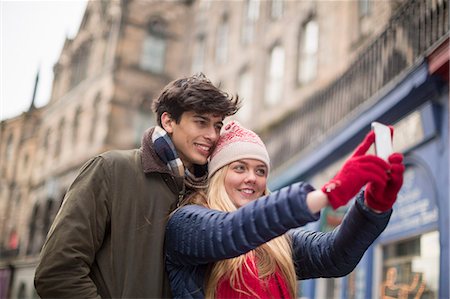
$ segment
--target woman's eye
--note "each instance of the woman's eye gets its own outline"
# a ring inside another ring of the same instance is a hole
[[[245,169],[243,165],[236,165],[232,168],[236,171],[239,172],[243,172]]]
[[[266,170],[264,169],[257,169],[256,171],[257,175],[261,176],[265,176],[266,174]]]

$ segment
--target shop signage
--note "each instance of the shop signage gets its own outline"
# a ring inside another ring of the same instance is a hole
[[[380,241],[384,241],[417,234],[437,227],[438,215],[438,210],[436,204],[436,195],[435,182],[431,173],[419,164],[408,164],[404,174],[404,182],[394,206],[394,210],[388,226],[380,237]]]

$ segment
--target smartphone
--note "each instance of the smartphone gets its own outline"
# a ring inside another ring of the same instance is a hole
[[[387,161],[389,156],[393,153],[393,149],[391,133],[390,128],[387,126],[378,122],[372,122],[371,126],[375,134],[375,154],[379,157]]]

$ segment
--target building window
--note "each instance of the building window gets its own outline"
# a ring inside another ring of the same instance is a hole
[[[167,45],[167,27],[164,21],[158,19],[154,19],[149,23],[147,33],[142,45],[142,51],[140,63],[141,68],[147,71],[159,74],[164,73],[166,51]]]
[[[65,119],[61,119],[61,121],[59,122],[57,135],[54,154],[55,157],[59,157],[61,153],[62,149],[63,140],[65,127]]]
[[[89,59],[91,44],[90,40],[84,44],[76,51],[72,57],[72,70],[70,83],[71,89],[77,85],[86,78],[87,74],[87,70],[89,65]]]
[[[360,17],[364,17],[370,15],[371,7],[370,0],[360,0],[358,1],[359,15]]]
[[[24,299],[28,298],[27,293],[27,288],[25,282],[21,282],[18,289],[17,294],[17,298],[20,299]]]
[[[246,0],[243,18],[243,23],[241,35],[241,39],[243,44],[247,44],[252,42],[254,38],[255,33],[255,29],[256,23],[259,17],[260,0]]]
[[[97,131],[97,128],[99,113],[101,97],[100,94],[97,94],[93,104],[93,112],[92,117],[91,128],[89,136],[89,141],[92,142],[94,141],[94,138]]]
[[[55,214],[54,211],[54,201],[52,198],[48,198],[46,204],[45,209],[45,213],[43,221],[42,232],[43,235],[46,236],[54,219]]]
[[[228,48],[228,35],[229,29],[228,20],[227,16],[224,16],[217,30],[216,49],[216,55],[215,59],[217,64],[223,64],[227,62]]]
[[[283,17],[284,4],[283,0],[271,0],[270,5],[270,15],[271,19],[276,20],[281,19],[282,15]]]
[[[40,207],[38,203],[36,203],[33,208],[29,224],[28,246],[27,250],[27,254],[32,254],[37,252],[38,250],[37,239],[36,235],[38,228],[38,223],[39,211]]]
[[[282,97],[284,73],[284,68],[285,56],[284,49],[279,45],[275,45],[272,49],[270,53],[270,57],[266,86],[265,98],[265,102],[268,106],[272,106],[280,102]]]
[[[196,43],[193,60],[192,67],[192,72],[194,73],[203,72],[204,70],[204,66],[206,47],[206,39],[204,35],[199,35],[197,38]]]
[[[315,79],[317,75],[318,57],[318,50],[319,30],[317,22],[314,19],[308,22],[301,28],[300,33],[298,55],[298,72],[297,79],[300,84],[305,84],[310,82]]]
[[[13,134],[11,133],[8,138],[7,141],[7,143],[5,155],[5,161],[10,161],[11,157],[12,159],[13,151]]]
[[[81,107],[78,107],[76,110],[74,117],[72,131],[72,141],[73,145],[76,145],[78,140],[79,128],[81,115],[82,111]]]
[[[16,229],[14,227],[9,234],[8,243],[8,248],[11,250],[15,250],[19,248],[19,237]]]
[[[246,122],[250,121],[251,116],[253,108],[253,79],[251,73],[248,69],[244,69],[239,75],[238,90],[238,94],[243,100],[243,104],[241,108],[237,114],[237,116],[242,122]]]

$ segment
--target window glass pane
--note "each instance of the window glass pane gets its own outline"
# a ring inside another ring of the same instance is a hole
[[[247,70],[240,74],[239,79],[238,88],[238,92],[239,96],[243,99],[243,105],[237,114],[237,117],[243,121],[249,121],[251,116],[252,110],[252,106],[253,82],[251,73]]]
[[[218,28],[217,33],[216,55],[216,61],[218,64],[222,64],[226,63],[227,59],[228,45],[228,23],[225,19],[220,25]]]
[[[252,21],[256,21],[259,17],[259,11],[260,1],[258,0],[249,0],[248,3],[247,18]]]
[[[285,57],[283,48],[281,46],[277,46],[272,49],[270,57],[269,73],[266,84],[267,88],[265,98],[266,102],[269,106],[273,105],[277,103],[281,100],[282,94],[283,81],[284,71],[284,63]]]
[[[194,51],[194,55],[192,63],[192,72],[195,73],[199,72],[203,72],[205,55],[206,42],[204,37],[198,37],[197,42],[196,51]]]
[[[283,13],[283,1],[281,0],[272,0],[271,3],[271,17],[274,19],[279,19],[282,17]]]
[[[141,59],[141,66],[143,69],[151,71],[157,73],[162,73],[164,69],[165,55],[166,47],[166,43],[165,38],[155,35],[149,34],[146,38],[143,43],[143,49]]]
[[[438,298],[439,266],[440,253],[439,238],[439,232],[433,231],[410,239],[389,244],[383,247],[383,280],[381,288],[381,298]]]
[[[370,4],[369,0],[359,0],[359,11],[360,17],[363,17],[369,15],[370,11]]]
[[[307,83],[311,81],[316,77],[317,73],[317,58],[318,48],[319,30],[317,22],[313,21],[309,21],[304,27],[302,31],[302,36],[301,41],[299,44],[299,52],[298,81],[301,83]]]
[[[246,10],[245,10],[241,36],[242,43],[246,44],[252,42],[254,37],[255,25],[256,22],[259,17],[259,11],[260,1],[258,0],[247,0],[246,3]]]

